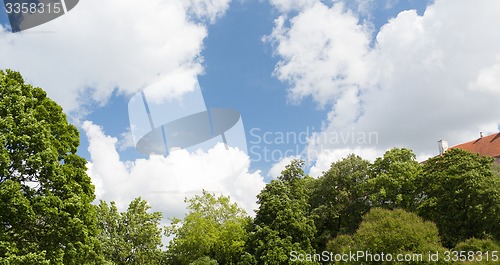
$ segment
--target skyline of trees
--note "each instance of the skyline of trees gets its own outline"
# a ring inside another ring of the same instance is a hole
[[[500,233],[500,165],[494,164],[492,158],[457,149],[453,149],[419,164],[412,150],[394,147],[373,163],[353,154],[331,164],[330,168],[317,178],[309,177],[303,170],[304,161],[294,160],[273,180],[264,187],[256,198],[258,205],[253,218],[229,198],[204,191],[185,200],[188,212],[183,218],[173,218],[168,226],[161,227],[162,213],[152,211],[147,202],[141,198],[131,201],[127,210],[120,213],[113,201],[92,204],[95,198],[94,186],[86,172],[86,160],[75,153],[79,144],[79,133],[75,126],[69,124],[60,106],[48,98],[43,90],[26,84],[18,72],[0,70],[0,264],[199,264],[321,264],[316,261],[291,261],[291,254],[306,256],[329,251],[339,252],[357,250],[370,250],[378,252],[420,252],[456,250],[465,251],[499,251]],[[162,244],[163,235],[172,238],[166,249]]]

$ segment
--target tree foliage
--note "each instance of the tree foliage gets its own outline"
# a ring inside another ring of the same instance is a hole
[[[99,255],[99,245],[96,241],[96,218],[94,209],[90,204],[94,199],[94,188],[86,172],[86,160],[76,154],[79,143],[79,133],[76,127],[68,123],[61,107],[47,97],[43,90],[24,83],[23,79],[19,73],[8,70],[4,72],[0,71],[0,245],[0,262],[6,262],[13,259],[18,260],[12,263],[39,264],[91,264],[100,262]]]
[[[393,148],[385,153],[383,156],[376,159],[371,168],[371,177],[369,181],[371,206],[382,207],[390,209],[401,208],[411,210],[415,209],[416,197],[416,181],[418,177],[422,172],[422,167],[416,160],[416,156],[411,150],[403,148]]]
[[[106,260],[118,265],[132,264],[135,265],[147,265],[164,264],[165,260],[165,255],[161,248],[162,230],[159,225],[163,215],[159,212],[149,213],[150,207],[145,200],[137,198],[130,203],[127,212],[119,213],[114,201],[109,204],[101,200],[97,208],[97,215],[99,231],[99,239],[102,243],[103,253]]]
[[[387,262],[364,260],[362,264],[420,264],[427,261],[425,258],[429,252],[444,251],[444,248],[441,246],[438,231],[435,224],[424,220],[415,214],[407,212],[401,209],[389,210],[381,208],[372,208],[364,217],[357,231],[352,235],[340,235],[328,243],[328,250],[334,253],[346,253],[359,251],[366,252],[373,254],[380,254],[382,253],[391,254],[395,259]],[[402,262],[398,262],[396,258],[398,254],[420,254],[424,255],[421,261],[415,259]],[[360,260],[351,264],[359,264]]]
[[[450,149],[441,156],[429,159],[424,166],[424,172],[420,180],[421,202],[418,207],[418,211],[421,216],[436,223],[442,236],[444,244],[448,247],[452,247],[457,243],[473,237],[482,238],[492,236],[500,241],[500,179],[492,173],[491,166],[493,158],[482,156],[458,149]]]
[[[215,260],[207,256],[203,256],[190,263],[189,265],[218,265],[218,262]]]
[[[490,239],[484,239],[470,238],[456,245],[453,249],[455,251],[465,253],[468,260],[467,264],[498,264],[500,256],[500,245],[496,243]],[[462,264],[465,262],[458,261],[454,264]],[[492,256],[492,253],[495,253],[496,258]]]
[[[313,209],[312,211],[315,217],[315,222],[318,232],[315,237],[316,237],[317,248],[324,249],[326,242],[340,233],[353,233],[357,228],[361,221],[362,215],[369,210],[367,191],[366,185],[370,174],[370,163],[358,156],[354,155],[349,156],[331,165],[330,169],[317,179],[313,189],[310,202]]]
[[[328,250],[338,253],[350,250],[370,251],[374,253],[419,253],[444,250],[441,244],[458,251],[497,251],[500,238],[500,165],[492,164],[493,159],[457,149],[453,149],[419,164],[413,151],[403,148],[391,149],[371,163],[355,155],[350,155],[334,164],[316,180],[305,175],[302,161],[295,160],[274,180],[267,184],[257,197],[259,207],[253,220],[227,197],[214,195],[206,192],[186,200],[188,213],[183,220],[174,218],[165,231],[166,235],[173,237],[166,252],[161,250],[161,213],[149,213],[150,208],[145,201],[139,198],[131,202],[127,211],[120,213],[114,203],[101,202],[97,207],[90,204],[94,199],[94,188],[86,172],[86,161],[75,153],[79,144],[79,131],[68,123],[61,107],[47,97],[43,90],[26,84],[19,73],[8,70],[0,73],[0,264],[185,264],[237,264],[241,265],[302,263],[291,259],[291,253],[312,255]]]
[[[308,180],[304,173],[302,167],[304,162],[297,160],[293,160],[286,168],[276,180],[271,181],[261,192],[257,197],[260,205],[256,212],[256,216],[254,222],[254,228],[249,246],[249,251],[253,252],[258,264],[291,264],[290,257],[291,250],[303,254],[315,252],[312,243],[316,230],[313,219],[310,216],[309,194],[306,188]]]
[[[183,220],[174,218],[171,224],[166,229],[166,236],[175,236],[170,242],[167,253],[169,262],[172,264],[186,265],[191,263],[198,264],[203,260],[214,260],[220,264],[236,264],[240,258],[244,253],[244,247],[248,236],[246,229],[248,225],[251,221],[243,209],[239,208],[235,203],[231,203],[229,197],[221,196],[216,198],[214,194],[203,191],[202,195],[197,195],[192,198],[184,200],[187,204],[188,213]]]

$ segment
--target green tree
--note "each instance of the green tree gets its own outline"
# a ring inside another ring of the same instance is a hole
[[[216,260],[209,258],[211,257],[206,256],[199,258],[188,265],[218,265],[218,262]]]
[[[304,173],[302,167],[304,161],[294,160],[286,168],[277,179],[270,182],[261,192],[257,197],[260,205],[256,212],[256,216],[254,222],[254,227],[248,249],[254,254],[258,264],[298,264],[290,260],[290,254],[293,250],[298,254],[314,254],[315,252],[312,243],[316,230],[313,219],[310,216],[310,212],[309,197],[307,188],[307,183],[311,181]]]
[[[371,174],[372,176],[368,182],[370,193],[371,206],[382,207],[391,209],[400,208],[411,210],[415,209],[416,198],[417,180],[422,171],[422,167],[416,160],[416,156],[411,150],[403,148],[402,149],[394,148],[385,153],[383,157],[377,158],[371,167]]]
[[[99,245],[96,239],[96,215],[91,203],[94,199],[94,187],[86,172],[86,160],[76,154],[79,143],[79,133],[76,127],[68,123],[61,107],[47,97],[43,90],[24,83],[23,77],[17,72],[7,70],[6,72],[0,71],[0,242],[0,263],[35,264],[90,264],[102,262],[99,253]]]
[[[470,238],[456,245],[453,250],[457,252],[459,257],[461,253],[466,257],[467,263],[465,264],[497,264],[500,260],[500,246],[491,239],[484,239]],[[454,264],[464,264],[464,261],[458,261]]]
[[[192,198],[186,200],[188,212],[183,220],[173,218],[172,223],[166,229],[166,236],[175,236],[170,242],[167,254],[170,263],[178,265],[189,264],[192,262],[199,262],[207,258],[214,260],[220,264],[236,264],[244,253],[244,248],[248,235],[246,229],[251,220],[246,214],[244,210],[238,207],[237,204],[230,202],[230,198],[223,196],[217,197],[213,194],[203,191],[203,195],[197,195]]]
[[[367,255],[359,260],[347,262],[347,264],[412,264],[431,263],[428,259],[428,253],[435,253],[438,251],[442,253],[445,249],[441,246],[438,231],[435,224],[424,220],[415,214],[407,212],[401,209],[390,210],[379,208],[372,208],[364,217],[357,231],[352,235],[340,235],[329,242],[327,246],[328,250],[334,253],[346,253],[359,251],[372,254],[379,254],[383,253],[392,255],[393,260],[384,262],[371,260]],[[406,261],[398,261],[397,254],[408,255]],[[413,256],[413,254],[422,254],[421,258]]]
[[[137,265],[147,265],[164,264],[166,259],[164,252],[161,249],[162,230],[160,226],[160,222],[163,215],[159,212],[148,213],[150,207],[145,200],[137,198],[130,203],[127,212],[119,213],[114,201],[109,204],[102,200],[97,207],[97,215],[99,231],[99,239],[102,243],[103,252],[106,259],[118,265],[132,264]]]
[[[421,216],[436,223],[446,247],[452,247],[457,243],[473,237],[482,238],[493,236],[496,240],[500,240],[500,178],[492,173],[491,166],[493,158],[482,156],[459,149],[450,149],[442,155],[427,160],[424,166],[424,172],[420,180],[420,198],[421,202],[417,209]]]
[[[327,242],[338,234],[347,233],[354,233],[362,219],[362,215],[370,209],[367,201],[368,195],[366,186],[370,173],[370,163],[358,156],[354,155],[349,156],[331,165],[330,169],[317,179],[312,192],[310,200],[317,230],[316,239],[316,248],[323,251]]]
[[[496,162],[493,162],[492,165],[491,169],[492,169],[493,174],[495,178],[499,178],[500,180],[500,164]]]

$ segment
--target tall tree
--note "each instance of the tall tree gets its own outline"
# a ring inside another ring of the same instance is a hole
[[[418,207],[418,211],[421,216],[436,223],[444,242],[447,247],[452,247],[459,242],[472,237],[481,238],[493,237],[500,241],[500,179],[497,175],[492,173],[491,166],[493,159],[466,151],[458,149],[450,149],[442,155],[427,160],[424,166],[424,172],[420,180],[421,203]]]
[[[369,210],[368,197],[366,186],[370,173],[370,163],[358,156],[354,155],[349,156],[331,165],[330,169],[317,179],[313,189],[310,201],[313,208],[312,211],[315,217],[315,223],[318,230],[316,237],[316,246],[319,250],[323,250],[327,241],[339,234],[346,233],[353,233],[357,228],[362,219],[362,215]]]
[[[252,251],[258,264],[297,264],[297,262],[292,262],[290,258],[290,254],[293,250],[298,254],[314,254],[315,250],[312,246],[312,241],[314,237],[316,230],[313,219],[310,215],[309,195],[306,187],[310,179],[306,177],[302,168],[304,161],[294,160],[286,168],[277,179],[266,185],[266,186],[257,197],[260,205],[256,212],[254,227],[249,245],[249,250]]]
[[[104,255],[107,261],[111,261],[115,264],[120,265],[130,264],[131,265],[147,265],[164,264],[166,259],[165,255],[162,249],[162,230],[160,226],[160,222],[162,218],[162,214],[158,212],[149,213],[150,207],[145,200],[137,198],[130,203],[127,212],[119,213],[114,201],[109,204],[102,200],[97,207],[97,215],[99,231],[100,232],[98,237],[102,244]]]
[[[422,173],[422,166],[416,160],[416,156],[411,150],[403,148],[393,148],[385,153],[383,156],[376,159],[371,168],[371,177],[368,183],[370,194],[370,200],[372,206],[382,207],[392,209],[397,208],[401,208],[414,211],[416,200],[417,177]]]
[[[182,265],[195,264],[200,264],[205,261],[209,264],[237,264],[244,252],[244,247],[248,236],[246,229],[251,220],[246,214],[244,210],[238,207],[236,203],[231,203],[229,197],[223,196],[217,197],[213,194],[203,191],[202,195],[197,195],[186,200],[188,212],[183,220],[173,218],[172,222],[166,229],[166,236],[174,236],[170,242],[167,254],[170,264]]]
[[[43,90],[24,83],[23,77],[17,72],[7,70],[6,72],[0,71],[0,251],[0,263],[10,259],[15,259],[24,264],[90,264],[102,262],[99,256],[99,245],[96,239],[96,215],[91,203],[94,199],[94,188],[86,172],[86,160],[76,154],[79,143],[79,133],[76,127],[68,123],[61,107],[47,97]]]

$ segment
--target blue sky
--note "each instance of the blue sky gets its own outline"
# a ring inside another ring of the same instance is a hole
[[[206,103],[208,107],[226,107],[236,109],[241,112],[248,138],[254,138],[249,131],[253,128],[259,128],[255,132],[261,135],[265,132],[288,132],[319,131],[327,111],[325,107],[319,107],[309,97],[298,103],[292,103],[287,100],[287,85],[273,76],[273,70],[279,60],[273,53],[272,43],[263,41],[263,37],[269,35],[273,28],[274,19],[280,14],[268,1],[233,1],[223,17],[214,24],[208,26],[208,35],[204,42],[203,56],[205,72],[198,77]],[[87,118],[102,126],[107,134],[118,137],[129,128],[127,105],[130,96],[114,93],[104,105],[89,104],[88,108],[92,109]],[[375,3],[369,15],[363,15],[360,19],[368,20],[374,24],[376,34],[379,28],[402,10],[415,9],[421,14],[425,10],[426,1],[396,1],[389,7],[379,2]],[[252,161],[252,169],[267,171],[276,161],[277,155],[265,160],[258,158],[265,155],[261,148],[254,148],[255,152],[249,154]],[[280,149],[302,151],[306,145],[301,142],[294,142],[287,144],[277,144],[265,145],[270,150]],[[124,160],[147,156],[138,152],[133,148],[128,148],[120,152]],[[88,140],[82,131],[79,154],[90,160],[90,155],[87,150]],[[354,3],[347,3],[353,7]]]
[[[286,86],[272,76],[273,69],[278,60],[273,57],[273,51],[269,44],[263,43],[262,37],[270,33],[276,11],[266,2],[252,1],[246,1],[242,3],[237,1],[232,3],[226,14],[214,24],[208,26],[208,36],[205,40],[202,55],[204,59],[205,73],[198,77],[207,107],[225,107],[240,110],[248,138],[252,128],[259,128],[263,131],[301,131],[308,127],[314,127],[319,129],[324,113],[311,103],[307,104],[293,105],[286,102]],[[127,110],[128,97],[113,97],[107,105],[94,111],[89,118],[99,124],[109,124],[110,128],[105,128],[106,132],[112,135],[120,135],[128,126],[128,117],[124,114]],[[253,168],[266,170],[272,166],[271,161],[256,161],[252,164]],[[127,149],[127,155],[134,156],[134,149]],[[119,115],[124,119],[116,119]],[[82,142],[87,140],[82,136]],[[83,149],[82,155],[86,154]]]
[[[0,34],[0,68],[18,69],[28,82],[45,89],[52,98],[61,104],[81,133],[81,145],[78,153],[89,161],[89,172],[97,188],[97,197],[124,204],[136,195],[151,200],[157,209],[174,214],[182,211],[177,204],[183,194],[174,195],[175,187],[208,188],[230,195],[248,210],[255,208],[255,194],[296,155],[309,154],[305,171],[316,177],[334,161],[353,153],[372,160],[394,146],[412,148],[420,160],[437,154],[437,140],[446,139],[452,145],[475,139],[481,130],[488,134],[498,131],[500,112],[496,106],[499,98],[500,37],[494,35],[500,2],[493,0],[470,1],[446,0],[427,1],[407,0],[355,0],[351,1],[285,0],[227,0],[195,1],[155,0],[136,6],[135,1],[106,0],[102,1],[82,0],[74,9],[58,19],[20,33],[9,33],[5,10],[0,10],[0,21],[4,29]],[[233,108],[241,113],[248,142],[248,153],[232,150],[228,153],[219,148],[191,153],[179,150],[166,157],[139,154],[130,143],[130,126],[128,118],[128,103],[134,94],[160,81],[167,80],[161,93],[185,93],[199,84],[208,108]],[[279,134],[306,135],[308,141],[280,140]],[[270,142],[257,144],[254,140],[265,135]],[[263,147],[276,155],[265,160]],[[188,186],[185,181],[202,184]],[[167,195],[157,195],[168,189]]]

